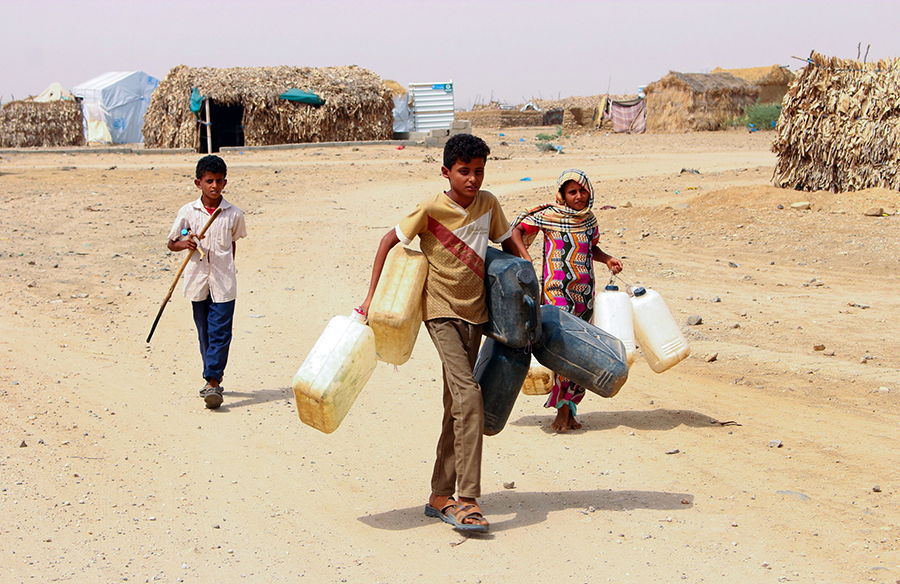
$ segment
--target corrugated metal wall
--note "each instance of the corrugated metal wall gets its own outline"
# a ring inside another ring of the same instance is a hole
[[[452,81],[437,83],[413,83],[408,86],[413,97],[413,105],[414,131],[422,132],[437,129],[448,129],[455,118],[454,109],[453,85]]]

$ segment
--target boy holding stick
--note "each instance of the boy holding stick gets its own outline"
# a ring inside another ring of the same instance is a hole
[[[236,241],[247,235],[244,217],[242,211],[222,198],[222,192],[226,184],[227,165],[219,156],[209,155],[200,159],[197,164],[195,184],[201,192],[200,198],[183,206],[179,211],[168,237],[167,248],[172,251],[199,250],[204,253],[191,253],[184,274],[184,297],[192,301],[193,317],[198,333],[203,365],[203,377],[207,384],[199,391],[208,409],[217,409],[223,401],[221,384],[232,338],[232,327],[237,289],[235,262]],[[202,240],[192,234],[199,233],[218,209],[218,215],[210,223]]]

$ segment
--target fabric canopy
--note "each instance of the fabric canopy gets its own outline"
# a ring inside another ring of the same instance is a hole
[[[294,88],[291,88],[279,96],[282,99],[319,106],[325,103],[325,101],[317,95],[313,93]]]

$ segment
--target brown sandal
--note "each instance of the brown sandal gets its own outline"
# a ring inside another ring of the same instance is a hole
[[[458,506],[457,501],[452,496],[447,498],[447,504],[439,509],[431,505],[431,502],[427,503],[425,507],[425,515],[429,517],[439,518],[445,522],[456,526],[456,522],[454,516],[455,510]]]
[[[489,531],[489,524],[483,515],[480,508],[476,503],[462,505],[452,516],[455,521],[452,523],[457,530],[470,532],[483,533]],[[467,521],[475,520],[475,522],[467,522]]]

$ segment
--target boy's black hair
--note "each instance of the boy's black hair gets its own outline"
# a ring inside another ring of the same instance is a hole
[[[218,156],[210,154],[201,158],[197,163],[196,172],[196,178],[201,179],[204,173],[208,172],[213,174],[220,173],[224,176],[227,176],[227,166],[224,160]]]
[[[470,134],[458,134],[451,137],[445,145],[443,152],[443,166],[449,169],[458,161],[468,163],[474,158],[482,158],[487,159],[490,153],[490,149],[486,143],[480,138]]]

